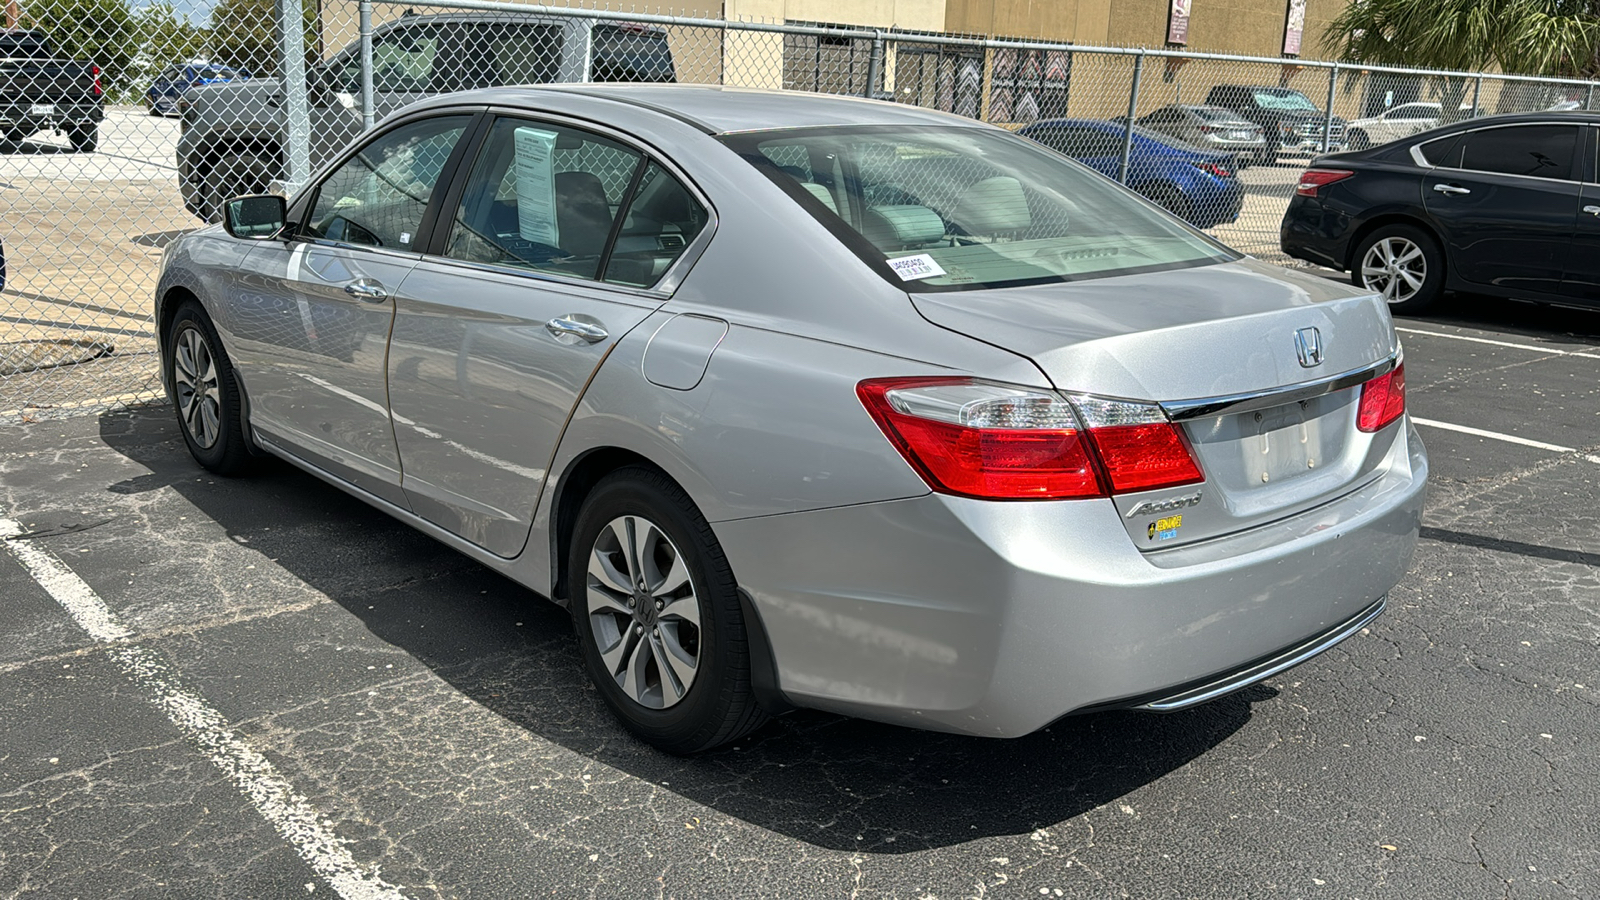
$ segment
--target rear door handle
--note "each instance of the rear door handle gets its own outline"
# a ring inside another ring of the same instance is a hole
[[[558,343],[569,344],[587,343],[593,344],[609,338],[609,333],[598,320],[590,316],[576,313],[569,314],[548,320],[545,327]]]
[[[1440,183],[1433,186],[1433,191],[1443,194],[1452,195],[1463,195],[1470,194],[1472,190],[1457,185]]]
[[[1600,206],[1594,205],[1588,205],[1583,207],[1582,212],[1595,216],[1600,216]]]
[[[380,303],[388,300],[389,295],[385,287],[375,279],[369,278],[361,278],[346,285],[343,290],[348,294],[362,301],[374,303]]]

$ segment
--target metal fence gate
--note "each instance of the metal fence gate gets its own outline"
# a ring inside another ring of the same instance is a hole
[[[215,217],[219,201],[237,194],[296,187],[340,146],[397,108],[435,93],[489,85],[589,80],[687,82],[851,94],[929,107],[1022,130],[1137,190],[1227,244],[1261,258],[1288,263],[1278,248],[1278,223],[1307,159],[1323,151],[1394,140],[1463,116],[1522,111],[1596,108],[1593,83],[1474,73],[1452,73],[921,33],[809,23],[734,22],[607,10],[448,0],[415,5],[346,0],[180,0],[136,7],[131,0],[22,0],[19,21],[0,40],[48,42],[49,78],[10,60],[0,71],[0,229],[7,267],[0,297],[0,423],[137,403],[157,396],[156,349],[150,316],[160,256],[167,242]],[[1238,91],[1260,91],[1297,112],[1261,135],[1184,108],[1223,101]],[[1211,161],[1175,158],[1194,147],[1223,154]]]

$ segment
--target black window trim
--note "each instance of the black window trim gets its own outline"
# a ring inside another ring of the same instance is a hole
[[[1554,119],[1490,124],[1461,130],[1452,134],[1459,140],[1478,132],[1511,128],[1538,126],[1562,126],[1580,129],[1578,142],[1574,148],[1573,172],[1568,174],[1578,174],[1581,170],[1583,147],[1581,130],[1586,126],[1594,127],[1600,123]],[[1439,165],[1428,162],[1427,168],[1436,171],[1462,172],[1476,175],[1528,179],[1548,183],[1552,182],[1582,184],[1581,177],[1557,179],[1543,176],[1506,173]],[[1413,160],[1428,160],[1421,149],[1423,145],[1447,138],[1453,135],[1440,135],[1410,146]]]
[[[496,120],[507,118],[581,130],[612,140],[641,155],[641,161],[629,183],[618,218],[602,252],[602,263],[608,264],[622,221],[628,212],[638,180],[652,162],[678,181],[708,213],[705,225],[654,285],[642,287],[491,263],[462,260],[444,255],[450,224],[442,210],[458,208],[472,168],[464,163],[453,172],[448,191],[434,193],[440,202],[423,247],[422,258],[431,263],[504,274],[534,281],[605,290],[616,294],[659,301],[671,298],[712,240],[721,218],[703,190],[677,165],[642,139],[597,121],[567,114],[500,106],[486,107],[478,132],[474,135],[471,160],[475,163]]]

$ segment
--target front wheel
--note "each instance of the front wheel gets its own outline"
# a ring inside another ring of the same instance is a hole
[[[1445,262],[1437,242],[1431,235],[1414,226],[1399,223],[1381,226],[1365,238],[1358,247],[1352,272],[1352,284],[1381,294],[1394,314],[1408,315],[1422,312],[1435,303],[1442,294],[1445,275]]]
[[[171,389],[180,429],[191,454],[204,468],[222,475],[239,475],[251,468],[252,458],[242,419],[239,387],[230,362],[207,315],[197,302],[188,301],[177,310],[170,329],[163,373]]]
[[[681,488],[656,470],[629,466],[603,478],[586,500],[575,525],[568,566],[568,595],[586,668],[613,713],[635,736],[674,755],[696,753],[736,740],[762,724],[767,717],[754,698],[746,630],[733,573],[708,523]]]

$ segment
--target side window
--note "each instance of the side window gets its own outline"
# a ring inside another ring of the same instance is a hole
[[[605,272],[605,281],[647,288],[656,283],[706,225],[708,212],[679,181],[652,162],[646,169],[633,196]]]
[[[431,90],[435,63],[439,48],[439,41],[432,28],[403,27],[377,36],[373,46],[373,88],[378,93],[425,93]],[[346,92],[359,93],[361,82],[360,57],[356,54],[342,68],[340,80]]]
[[[607,139],[574,129],[505,118],[496,121],[467,181],[459,208],[454,213],[445,255],[459,260],[514,266],[580,278],[595,279],[614,224],[642,159],[639,153]]]
[[[1460,168],[1461,159],[1462,135],[1456,134],[1423,143],[1419,148],[1424,158],[1431,164],[1435,166],[1450,168]]]
[[[470,120],[469,116],[446,116],[417,122],[392,130],[372,141],[332,173],[320,184],[304,234],[335,241],[409,251],[416,241],[425,209],[445,164]]]
[[[1527,125],[1477,131],[1464,136],[1461,168],[1484,172],[1530,176],[1552,179],[1567,179],[1571,176],[1578,136],[1578,127],[1566,125]]]

